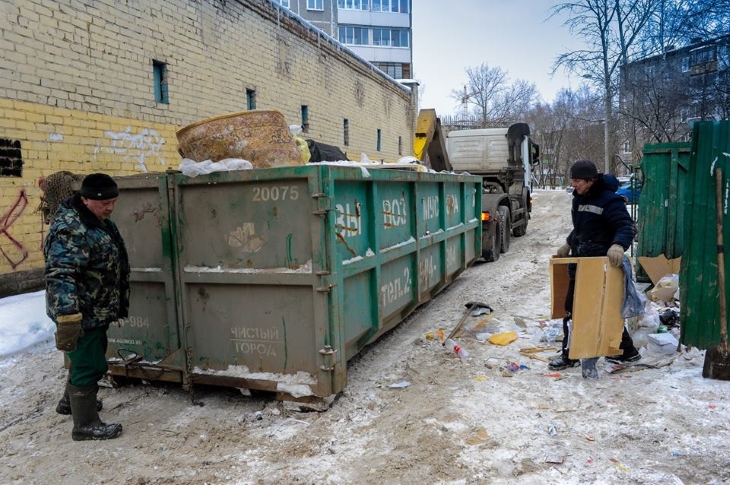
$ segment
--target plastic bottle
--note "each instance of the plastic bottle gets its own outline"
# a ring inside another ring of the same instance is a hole
[[[467,350],[455,343],[452,339],[448,339],[444,342],[444,346],[448,349],[454,351],[458,357],[464,359],[469,357]]]

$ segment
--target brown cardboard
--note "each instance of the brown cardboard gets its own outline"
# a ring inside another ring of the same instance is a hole
[[[655,257],[639,257],[637,258],[641,266],[647,274],[654,285],[656,285],[663,276],[670,274],[679,274],[680,269],[681,257],[676,258],[669,260],[663,255]]]
[[[551,292],[552,318],[561,318],[565,316],[564,303],[568,285],[567,264],[572,263],[577,264],[569,358],[576,359],[622,354],[619,348],[624,322],[620,314],[624,288],[624,276],[623,271],[610,265],[607,257],[573,258],[555,258],[551,258]]]

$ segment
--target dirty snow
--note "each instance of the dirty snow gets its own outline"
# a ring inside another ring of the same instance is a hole
[[[545,362],[520,353],[521,348],[532,347],[541,321],[549,320],[550,300],[548,260],[569,231],[569,194],[563,191],[539,191],[535,194],[533,216],[526,236],[512,239],[510,250],[496,263],[474,265],[427,305],[348,363],[348,386],[326,413],[290,411],[266,394],[242,392],[236,389],[196,388],[194,397],[175,385],[139,383],[119,388],[103,387],[99,393],[104,402],[103,419],[124,424],[124,434],[113,441],[75,442],[70,440],[71,418],[54,413],[64,385],[63,358],[52,346],[52,325],[44,315],[42,292],[0,300],[0,402],[0,483],[35,484],[374,484],[730,484],[730,382],[702,378],[703,353],[695,349],[643,361],[655,363],[655,367],[636,366],[612,375],[604,371],[604,360],[599,361],[600,379],[583,380],[579,367],[558,373],[548,371]],[[464,335],[456,340],[471,356],[463,361],[430,336],[453,329],[469,301],[483,301],[494,308],[493,316],[479,328],[484,315],[467,319]],[[521,338],[504,347],[477,340],[474,335],[515,330]],[[549,359],[553,352],[532,354]]]

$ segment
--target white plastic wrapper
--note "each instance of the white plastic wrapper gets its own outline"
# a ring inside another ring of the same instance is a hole
[[[179,169],[184,175],[191,177],[195,177],[199,175],[217,172],[240,170],[246,170],[253,169],[253,165],[249,161],[242,159],[230,158],[215,162],[208,160],[201,162],[197,162],[193,160],[185,158],[180,164]]]

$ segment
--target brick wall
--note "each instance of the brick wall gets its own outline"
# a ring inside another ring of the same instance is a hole
[[[371,70],[369,65],[273,6],[268,0],[204,1],[107,0],[79,1],[20,0],[0,6],[0,295],[19,287],[17,282],[43,266],[42,243],[46,227],[36,210],[40,201],[39,181],[60,169],[80,174],[101,171],[116,175],[161,171],[179,166],[175,130],[202,118],[246,109],[246,90],[255,90],[257,109],[279,109],[289,124],[300,124],[301,106],[308,106],[309,138],[340,147],[355,160],[364,152],[372,159],[397,160],[400,136],[402,155],[412,154],[413,105],[409,90]],[[166,64],[169,104],[155,102],[153,60]],[[349,146],[343,146],[343,119],[349,119]],[[376,151],[377,129],[381,129],[381,151]]]

